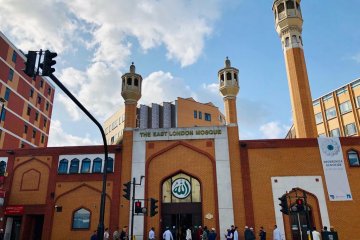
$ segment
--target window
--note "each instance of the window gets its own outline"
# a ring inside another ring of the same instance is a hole
[[[111,144],[115,143],[114,142],[114,136],[112,136],[111,139]]]
[[[84,208],[80,208],[74,212],[72,220],[72,229],[89,229],[90,227],[90,219],[91,221],[90,215],[91,217],[90,211]]]
[[[39,95],[37,101],[40,105],[42,99],[41,98]]]
[[[347,92],[347,88],[345,87],[341,88],[335,92],[337,93],[335,94],[339,95],[343,94]]]
[[[9,88],[6,88],[5,95],[4,94],[4,98],[7,102],[9,100],[10,92],[11,92]]]
[[[28,126],[26,125],[24,125],[24,133],[27,133],[28,131]]]
[[[198,111],[194,110],[194,118],[197,118],[197,112]]]
[[[42,79],[40,82],[40,86],[42,89],[44,82]]]
[[[134,80],[134,85],[137,86],[139,85],[138,80],[136,77]]]
[[[327,120],[332,119],[336,117],[336,111],[335,107],[330,107],[332,108],[326,109],[326,116]]]
[[[289,47],[289,37],[286,37],[285,40],[285,47]]]
[[[295,8],[293,0],[288,0],[286,3],[286,8],[289,9],[294,9]]]
[[[329,94],[323,97],[323,101],[327,101],[333,98],[332,94]]]
[[[347,124],[345,127],[345,135],[348,136],[355,135],[356,133],[356,128],[355,123],[349,123],[351,124]]]
[[[12,60],[15,64],[16,63],[17,55],[16,51],[15,50],[13,51]]]
[[[330,136],[333,137],[340,137],[340,132],[339,128],[337,128],[330,131]]]
[[[5,121],[6,113],[6,109],[3,109],[1,116],[1,121]]]
[[[313,106],[316,106],[320,104],[320,100],[317,100],[313,101]]]
[[[199,119],[202,119],[202,113],[203,112],[199,111]]]
[[[43,134],[41,136],[41,143],[44,143],[45,138]]]
[[[114,162],[113,158],[109,157],[108,158],[107,169],[106,167],[107,171],[108,172],[113,172],[113,168]]]
[[[36,136],[36,130],[33,130],[32,134],[32,138],[35,138]]]
[[[51,93],[51,88],[49,86],[47,93],[48,91],[48,95],[52,94]]]
[[[46,112],[49,108],[49,102],[46,102]]]
[[[347,113],[352,111],[352,107],[350,101],[345,101],[347,102],[342,103],[339,105],[340,109],[340,113],[343,114]]]
[[[13,80],[14,72],[11,68],[9,71],[8,78],[8,80],[11,81]]]
[[[81,173],[90,173],[90,167],[91,163],[90,159],[86,158],[87,159],[82,160],[81,169]]]
[[[65,174],[67,173],[68,165],[68,160],[66,159],[62,159],[59,164],[58,171],[59,174]]]
[[[95,173],[101,173],[102,167],[102,159],[100,158],[95,158],[93,162],[92,172]]]
[[[319,124],[323,122],[322,113],[321,112],[316,114],[315,113],[315,118],[316,124]]]
[[[227,72],[226,75],[227,80],[232,80],[232,77],[230,72]]]
[[[353,150],[351,150],[347,152],[348,159],[350,167],[351,166],[359,166],[360,164],[358,152]]]
[[[22,141],[20,144],[20,148],[25,148],[25,145]]]
[[[358,79],[358,80],[351,83],[351,87],[354,88],[359,87],[360,85],[360,79]]]
[[[31,108],[32,107],[28,106],[27,111],[27,115],[30,116],[31,112]]]
[[[318,134],[320,135],[317,137],[322,138],[326,137],[326,134],[324,133],[320,133],[322,134]]]
[[[76,158],[71,160],[69,173],[71,174],[78,173],[79,171],[79,167],[80,163],[79,159]]]
[[[357,96],[356,99],[357,100],[356,103],[358,108],[360,108],[360,96]]]
[[[292,43],[297,43],[298,42],[297,39],[296,35],[293,35],[292,38]]]
[[[35,116],[35,121],[38,121],[39,116],[39,112],[36,111]]]
[[[211,114],[207,113],[205,113],[205,121],[211,121]]]
[[[127,85],[131,85],[132,83],[132,79],[131,78],[127,78]]]
[[[30,90],[30,97],[33,97],[34,91],[34,89],[32,87]]]
[[[0,162],[0,176],[4,176],[4,174],[6,171],[7,162],[3,160],[1,161]]]
[[[278,12],[279,14],[283,12],[285,10],[284,3],[282,3],[278,5]]]
[[[44,119],[44,123],[43,127],[46,128],[47,123],[47,119],[45,117]]]

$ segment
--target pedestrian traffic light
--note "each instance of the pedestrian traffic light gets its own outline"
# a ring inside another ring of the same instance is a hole
[[[297,210],[299,212],[305,211],[304,210],[304,203],[303,199],[299,198],[296,200]]]
[[[25,55],[27,59],[26,60],[25,65],[25,69],[23,69],[23,70],[27,76],[32,77],[34,77],[35,73],[35,68],[37,55],[36,51],[28,51],[28,54]]]
[[[140,214],[138,213],[142,213],[142,206],[140,201],[136,201],[135,204],[135,213]]]
[[[123,184],[124,186],[123,192],[124,191],[123,197],[127,199],[128,200],[130,200],[131,182],[130,181],[124,184]]]
[[[289,215],[289,209],[287,199],[287,195],[285,194],[283,195],[279,198],[277,199],[279,199],[281,203],[279,205],[281,206],[281,210],[280,211],[284,214]]]
[[[52,59],[55,58],[57,55],[57,53],[53,52],[48,51],[50,50],[46,50],[44,56],[44,58],[43,63],[40,64],[40,68],[42,68],[42,76],[50,76],[54,71],[55,73],[55,68],[51,67],[56,64],[56,61]]]
[[[158,213],[157,208],[158,208],[157,203],[159,201],[153,198],[150,198],[150,217],[153,217],[154,216]]]

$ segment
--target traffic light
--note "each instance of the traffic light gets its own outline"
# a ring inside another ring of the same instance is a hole
[[[28,54],[25,55],[27,59],[26,60],[25,65],[25,69],[23,70],[27,76],[32,77],[34,77],[35,73],[35,67],[36,63],[37,53],[36,51],[28,51]]]
[[[150,217],[151,217],[155,216],[158,212],[156,209],[158,208],[157,203],[159,201],[153,198],[150,198]]]
[[[304,203],[303,199],[299,198],[296,200],[297,210],[299,212],[305,211],[304,210]]]
[[[124,186],[123,192],[124,191],[123,197],[127,199],[128,200],[130,200],[131,182],[130,181],[124,184],[123,184]]]
[[[142,213],[142,206],[140,201],[136,201],[135,204],[135,213],[138,213],[136,214],[141,213]]]
[[[57,53],[53,52],[48,51],[50,50],[46,50],[44,56],[44,58],[43,63],[40,64],[40,68],[42,68],[42,76],[50,76],[54,71],[55,73],[55,68],[51,67],[56,64],[56,61],[52,59],[55,58],[57,55]]]
[[[281,195],[283,196],[277,199],[279,199],[281,203],[279,205],[281,206],[281,210],[280,211],[284,214],[289,215],[289,209],[287,199],[287,195],[285,194],[283,195]]]

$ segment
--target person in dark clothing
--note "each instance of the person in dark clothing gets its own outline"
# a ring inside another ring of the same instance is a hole
[[[249,226],[245,226],[244,237],[245,240],[251,240],[252,238],[253,233],[252,232],[248,227]]]
[[[208,240],[216,240],[217,233],[215,232],[215,228],[212,228],[208,236]]]
[[[125,226],[122,230],[120,234],[120,240],[127,240],[128,239],[127,230],[127,226]]]
[[[251,226],[250,228],[250,236],[249,240],[255,240],[256,239],[255,235],[254,230]]]
[[[263,227],[262,225],[260,228],[260,230],[259,234],[260,240],[266,240],[266,232]]]
[[[96,229],[90,239],[91,240],[97,240],[98,239],[97,236],[97,231]]]

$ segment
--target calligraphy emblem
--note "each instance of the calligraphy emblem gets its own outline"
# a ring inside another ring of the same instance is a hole
[[[172,193],[176,198],[183,199],[189,196],[191,192],[191,185],[189,181],[187,179],[183,178],[178,178],[180,179],[176,179],[172,184]]]

